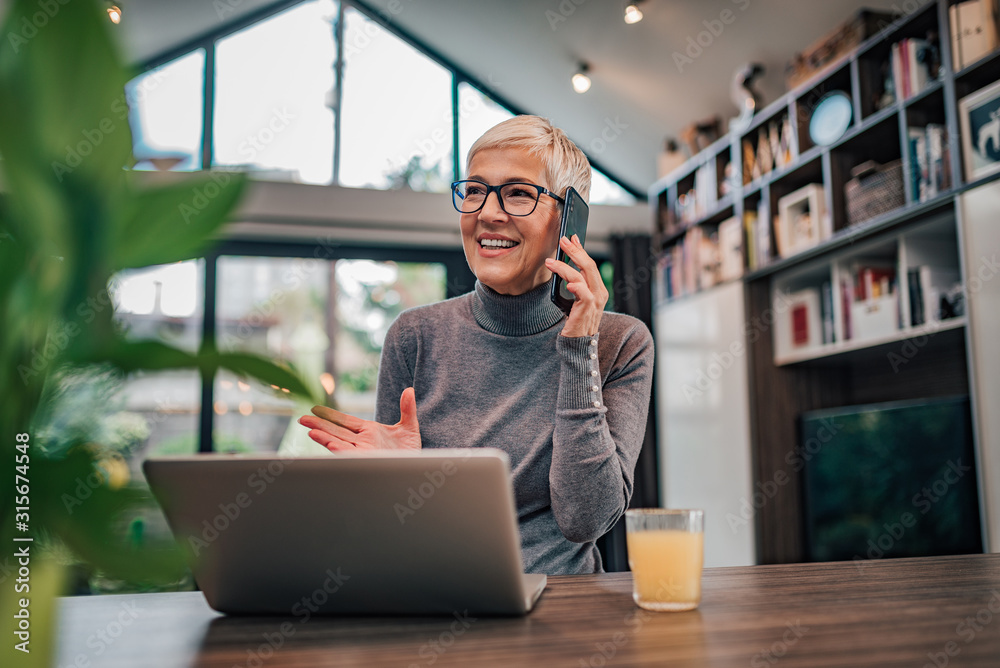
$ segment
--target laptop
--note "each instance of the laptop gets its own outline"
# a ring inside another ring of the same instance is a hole
[[[195,579],[212,608],[228,614],[456,615],[525,615],[531,610],[545,588],[546,576],[524,573],[508,457],[503,451],[488,448],[350,452],[303,458],[251,455],[211,454],[171,458],[151,458],[142,463],[145,476],[177,540],[188,553]]]

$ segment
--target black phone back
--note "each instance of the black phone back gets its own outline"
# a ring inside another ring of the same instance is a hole
[[[582,197],[573,187],[569,187],[565,194],[560,230],[560,239],[564,236],[571,239],[574,234],[579,236],[581,245],[585,245],[589,207]],[[568,315],[576,298],[566,288],[566,281],[554,273],[550,285],[550,298],[562,311]],[[567,254],[560,249],[556,255],[559,260],[579,269],[570,259]]]

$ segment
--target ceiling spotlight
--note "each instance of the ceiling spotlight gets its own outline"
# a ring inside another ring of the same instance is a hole
[[[120,23],[122,16],[122,11],[119,6],[113,4],[109,4],[106,10],[110,20],[116,25]]]
[[[624,15],[624,21],[628,24],[634,24],[640,22],[643,18],[643,14],[639,7],[640,1],[638,0],[632,2],[625,8]]]
[[[587,73],[589,71],[589,67],[587,63],[581,63],[579,69],[572,77],[571,81],[574,91],[580,94],[587,92],[591,86],[591,80]]]

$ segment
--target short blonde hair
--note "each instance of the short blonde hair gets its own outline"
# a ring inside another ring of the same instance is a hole
[[[487,131],[473,144],[469,151],[466,164],[467,172],[473,159],[480,151],[489,149],[522,148],[541,158],[545,166],[544,173],[548,188],[562,197],[568,187],[573,186],[584,199],[588,202],[591,180],[591,168],[587,157],[567,136],[564,131],[552,125],[548,119],[532,115],[519,115],[498,124]]]

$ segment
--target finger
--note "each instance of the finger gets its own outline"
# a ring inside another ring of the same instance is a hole
[[[415,429],[419,429],[417,414],[415,396],[415,389],[409,386],[402,391],[400,399],[400,419],[398,424],[404,425],[408,428]]]
[[[324,432],[341,440],[354,444],[356,443],[357,437],[356,433],[339,425],[317,417],[307,415],[300,418],[298,422],[304,426],[312,430]]]
[[[559,260],[547,258],[546,263],[547,268],[557,274],[568,282],[582,281],[587,282],[584,276],[580,271],[568,264]]]
[[[335,437],[321,430],[313,429],[308,434],[310,438],[331,451],[346,450],[352,450],[357,448],[354,444]]]
[[[321,406],[317,405],[312,408],[311,412],[315,415],[329,422],[340,425],[354,432],[360,432],[364,427],[365,421],[361,419],[325,406]]]
[[[573,241],[563,236],[560,240],[560,246],[580,269],[586,277],[587,282],[594,287],[603,283],[603,279],[595,261],[588,254],[580,243],[578,235],[573,235]]]

